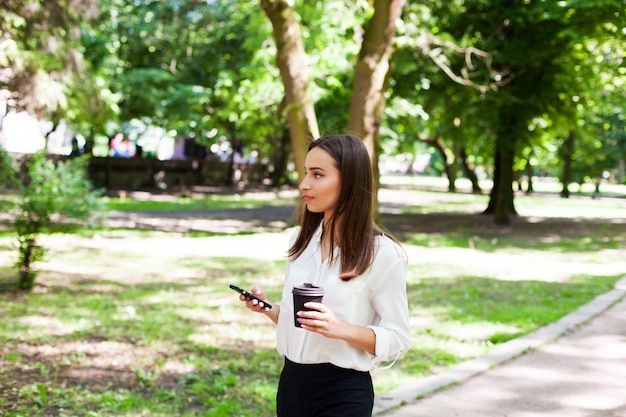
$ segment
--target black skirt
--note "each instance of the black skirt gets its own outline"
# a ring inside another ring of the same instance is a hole
[[[341,368],[329,363],[317,364],[297,364],[285,358],[285,364],[280,377],[277,395],[277,417],[371,417],[374,401],[374,392],[370,373],[348,369]]]

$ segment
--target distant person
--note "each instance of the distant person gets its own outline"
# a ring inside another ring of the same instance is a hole
[[[592,199],[595,199],[600,197],[600,190],[601,180],[601,176],[597,175],[599,176],[596,176],[594,181],[595,189],[593,194],[592,195]]]
[[[252,164],[254,164],[258,162],[258,158],[259,154],[258,150],[254,149],[250,152],[250,154],[247,160],[247,163]]]
[[[244,145],[243,147],[243,142],[239,140],[236,140],[233,145],[232,155],[233,159],[232,162],[235,164],[239,164],[243,162],[243,152]]]
[[[78,138],[74,135],[71,141],[71,148],[70,157],[72,158],[81,156],[84,152],[84,148],[80,145]]]
[[[114,157],[131,158],[131,144],[129,139],[124,137],[122,133],[118,133],[111,139],[110,144],[110,156]]]
[[[278,417],[318,417],[371,416],[374,400],[370,371],[401,357],[410,348],[409,321],[406,287],[407,263],[406,255],[395,239],[383,231],[374,221],[374,202],[373,177],[368,151],[360,139],[349,135],[333,135],[311,142],[305,162],[306,175],[299,187],[302,193],[300,219],[300,226],[291,237],[281,302],[269,309],[261,302],[240,297],[249,309],[264,314],[277,325],[277,350],[286,360],[280,377],[276,400]],[[323,302],[309,302],[303,306],[314,311],[294,311],[292,288],[305,283],[323,288]],[[264,291],[254,286],[250,291],[262,300],[267,300]]]
[[[186,159],[185,151],[186,145],[186,139],[180,137],[175,139],[174,150],[173,154],[171,158],[171,159],[175,160],[179,160]]]

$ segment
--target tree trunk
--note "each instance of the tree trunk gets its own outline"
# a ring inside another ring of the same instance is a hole
[[[278,139],[279,143],[278,149],[272,156],[272,160],[274,168],[270,178],[273,186],[279,186],[290,182],[287,170],[288,164],[288,156],[290,148],[289,139],[289,133],[286,129]]]
[[[261,0],[261,6],[272,24],[277,50],[277,63],[285,91],[284,108],[287,112],[287,116],[293,154],[299,179],[300,181],[304,174],[304,163],[309,142],[319,137],[319,132],[313,103],[310,98],[308,91],[309,79],[306,67],[307,59],[295,10],[287,0]]]
[[[474,165],[469,162],[468,159],[466,149],[465,147],[461,147],[459,151],[459,156],[462,167],[464,174],[470,181],[472,185],[472,193],[478,194],[482,194],[478,179],[476,174]]]
[[[510,224],[510,214],[516,215],[516,211],[514,205],[514,195],[512,186],[513,176],[513,165],[515,145],[516,139],[515,135],[518,130],[514,128],[516,122],[516,118],[514,110],[508,111],[504,108],[501,112],[495,145],[494,172],[494,182],[493,187],[490,193],[490,200],[487,208],[484,213],[487,214],[493,214],[495,224],[502,225]]]
[[[226,185],[233,185],[235,182],[235,173],[234,154],[235,152],[233,147],[228,158],[227,178]],[[236,127],[234,123],[229,123],[226,127],[231,143],[231,147],[237,140],[237,136]],[[194,151],[194,158],[198,158]]]
[[[378,152],[377,139],[384,107],[384,93],[385,81],[389,71],[392,52],[392,41],[396,32],[396,22],[400,17],[405,0],[374,0],[374,13],[365,30],[363,41],[356,67],[347,127],[347,133],[355,135],[363,140],[369,152],[372,165],[375,170],[375,184],[378,184]]]
[[[562,190],[560,194],[562,198],[568,198],[570,194],[569,189],[569,185],[572,181],[572,162],[575,144],[575,133],[572,129],[564,142],[561,151],[561,156],[563,163],[563,169],[561,181],[562,181]]]
[[[533,180],[534,170],[529,158],[526,163],[524,171],[525,171],[527,178],[527,183],[526,194],[529,195],[533,193],[534,189]]]
[[[446,175],[448,179],[448,192],[456,192],[456,188],[455,183],[457,177],[455,167],[456,162],[456,158],[453,151],[447,147],[444,141],[439,137],[430,140],[427,142],[435,147],[440,154],[444,163],[444,168]]]
[[[616,178],[618,183],[622,183],[626,182],[626,162],[624,159],[626,155],[622,155],[622,156],[618,162],[618,165],[615,178]]]

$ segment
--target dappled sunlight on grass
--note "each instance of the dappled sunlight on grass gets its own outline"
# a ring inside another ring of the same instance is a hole
[[[147,403],[152,415],[190,416],[206,410],[221,415],[268,417],[274,414],[274,396],[282,361],[275,349],[275,327],[265,316],[249,312],[227,285],[261,286],[274,303],[281,298],[287,243],[293,228],[274,233],[212,236],[156,231],[102,230],[74,235],[57,234],[43,237],[42,243],[49,248],[47,259],[39,264],[38,285],[32,293],[8,292],[0,295],[0,387],[19,387],[0,392],[0,402],[36,407],[37,384],[45,384],[57,401],[65,401],[69,414],[89,409],[95,415],[138,415]],[[488,352],[495,346],[558,319],[608,289],[626,272],[626,225],[617,218],[586,219],[556,218],[530,215],[534,202],[527,209],[519,198],[521,216],[504,228],[494,226],[490,218],[475,213],[487,201],[484,195],[408,191],[401,194],[381,189],[385,202],[384,224],[403,241],[410,262],[407,286],[411,316],[412,348],[393,368],[373,373],[377,394]],[[0,284],[15,279],[12,237],[3,233],[0,237]],[[554,201],[559,212],[572,202]],[[584,211],[593,209],[591,202],[583,202]],[[612,214],[612,204],[602,202]]]
[[[84,329],[87,323],[84,321],[80,321],[72,323],[65,323],[57,318],[37,315],[23,316],[17,321],[26,328],[30,329],[31,337],[38,333],[54,336],[68,335]]]
[[[49,311],[40,306],[38,314],[24,315],[12,332],[6,327],[2,333],[8,337],[27,334],[32,341],[49,347],[47,359],[74,357],[67,365],[66,376],[93,375],[95,371],[87,371],[89,364],[108,369],[119,369],[126,378],[183,378],[187,375],[206,372],[206,367],[229,367],[233,355],[254,355],[261,350],[273,358],[274,374],[281,368],[275,350],[275,328],[265,317],[247,311],[226,285],[233,282],[248,287],[254,284],[263,286],[273,300],[279,300],[285,259],[273,260],[211,256],[212,250],[220,254],[222,248],[206,245],[200,251],[197,244],[205,239],[161,235],[134,237],[129,232],[131,244],[120,245],[119,238],[59,237],[65,246],[41,274],[45,284],[37,295],[42,301],[69,306]],[[484,354],[495,345],[554,320],[574,308],[567,302],[569,298],[579,303],[581,291],[587,299],[609,287],[616,278],[608,274],[622,267],[617,255],[555,253],[519,249],[502,253],[487,251],[405,245],[411,263],[408,281],[408,291],[411,309],[413,349],[390,370],[373,373],[377,392],[382,392],[419,377],[443,370],[461,361]],[[98,276],[96,260],[81,254],[83,242],[96,247],[107,264],[122,249],[125,255],[117,258],[118,266]],[[214,359],[209,362],[189,360],[195,348]],[[67,274],[68,264],[77,269],[93,267],[91,275]],[[103,352],[114,351],[124,350],[126,356],[114,363]],[[605,283],[589,278],[606,272]],[[575,275],[585,271],[595,273],[577,280]],[[148,254],[145,248],[159,249],[158,256]],[[14,347],[26,357],[33,352]],[[596,262],[599,255],[607,262]]]
[[[188,398],[190,402],[179,401],[163,415],[185,415],[176,410],[192,407],[206,408],[205,400],[223,398],[211,408],[240,409],[242,415],[257,415],[255,408],[271,410],[280,362],[275,350],[275,328],[266,318],[248,312],[227,285],[231,282],[249,286],[253,282],[265,285],[273,296],[279,294],[285,260],[267,261],[213,257],[206,238],[184,238],[156,233],[152,235],[128,233],[122,240],[117,232],[112,236],[48,236],[46,242],[51,248],[49,260],[41,265],[38,285],[32,294],[17,295],[15,303],[0,303],[0,315],[28,305],[28,309],[14,320],[0,325],[3,346],[0,350],[0,360],[6,373],[29,367],[30,358],[37,358],[46,373],[42,380],[52,379],[57,367],[60,380],[82,385],[85,389],[81,397],[99,398],[97,392],[118,386],[120,406],[131,398],[134,386],[140,385],[144,391],[151,392],[160,387],[167,391],[166,398]],[[154,406],[158,408],[160,393],[154,392]],[[2,361],[7,355],[15,360],[9,363]],[[71,397],[76,394],[64,389],[64,395]],[[10,340],[24,340],[18,343],[4,343]],[[242,395],[250,397],[241,402]],[[22,378],[31,378],[22,372]]]
[[[524,196],[515,198],[515,206],[521,216],[543,218],[596,219],[600,218],[610,222],[626,222],[626,201],[616,199],[606,200],[599,204],[599,201],[588,198],[573,197],[568,199],[564,199],[556,197],[551,198],[528,196]]]
[[[626,258],[623,251],[611,250],[584,253],[576,252],[550,252],[534,250],[520,250],[489,252],[467,249],[445,248],[425,248],[406,245],[405,249],[409,257],[410,266],[418,278],[422,274],[444,278],[480,274],[485,277],[491,277],[503,280],[522,280],[567,281],[572,276],[577,274],[602,276],[619,274],[626,270]]]

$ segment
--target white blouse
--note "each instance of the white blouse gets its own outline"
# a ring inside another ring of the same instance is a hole
[[[403,250],[393,241],[384,235],[376,237],[376,248],[373,264],[365,273],[346,282],[339,279],[340,265],[336,250],[336,261],[331,264],[322,261],[322,254],[320,245],[322,229],[321,224],[304,251],[297,259],[288,262],[277,327],[277,351],[292,361],[300,364],[331,363],[339,367],[364,371],[375,369],[385,362],[394,361],[403,355],[410,347],[408,304],[406,292],[407,261]],[[329,338],[294,326],[292,288],[303,283],[310,283],[324,288],[323,304],[330,308],[337,318],[353,324],[371,328],[376,334],[375,356],[340,339]],[[297,236],[298,228],[290,238],[290,247]]]

